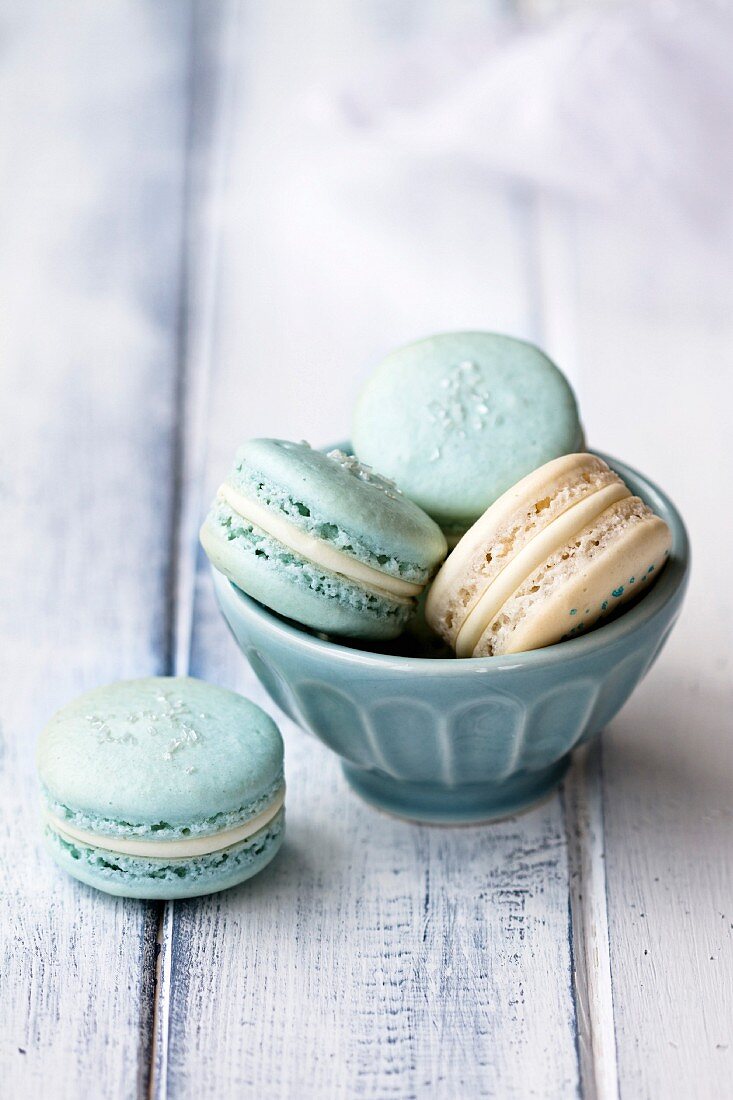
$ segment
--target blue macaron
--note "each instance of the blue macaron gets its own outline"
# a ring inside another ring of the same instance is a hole
[[[352,444],[359,460],[374,464],[438,522],[453,542],[506,490],[537,467],[558,456],[582,450],[583,437],[575,397],[566,379],[545,354],[527,342],[483,331],[441,334],[390,353],[368,380],[358,400],[353,421]]]
[[[76,878],[112,895],[149,899],[185,898],[223,890],[250,878],[270,862],[282,843],[284,832],[283,743],[276,725],[261,709],[239,695],[192,678],[156,677],[115,683],[89,692],[58,711],[42,732],[38,749],[38,768],[42,791],[45,842],[57,864]]]
[[[438,526],[416,505],[400,493],[395,486],[339,450],[325,454],[305,444],[271,439],[255,439],[244,444],[238,451],[233,468],[219,490],[201,530],[201,542],[213,566],[249,595],[286,617],[325,633],[357,638],[387,639],[398,636],[415,613],[417,599],[445,556],[448,547]]]

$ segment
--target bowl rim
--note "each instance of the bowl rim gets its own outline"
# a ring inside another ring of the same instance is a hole
[[[629,479],[638,486],[630,485],[669,525],[672,532],[672,548],[668,562],[657,582],[638,602],[617,618],[581,636],[535,650],[514,654],[460,659],[454,658],[414,657],[375,652],[328,640],[300,628],[296,623],[277,614],[247,595],[211,565],[214,583],[220,600],[230,603],[246,618],[258,620],[260,627],[293,647],[311,651],[324,659],[373,667],[378,670],[428,672],[433,676],[470,675],[521,668],[534,669],[585,657],[611,647],[655,618],[684,587],[689,576],[690,554],[689,537],[683,520],[675,504],[656,484],[636,469],[600,451],[588,451],[604,459],[624,480]]]

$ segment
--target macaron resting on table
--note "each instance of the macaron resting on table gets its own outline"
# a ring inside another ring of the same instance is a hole
[[[306,444],[270,439],[253,439],[239,448],[233,468],[220,489],[201,530],[201,542],[213,566],[245,592],[282,615],[319,631],[356,638],[387,639],[398,636],[416,611],[416,600],[446,555],[447,545],[437,524],[389,482],[341,451],[319,452]]]
[[[283,743],[276,725],[261,709],[239,695],[192,678],[156,677],[119,682],[87,692],[57,712],[43,731],[38,748],[38,766],[42,789],[45,842],[55,860],[74,877],[109,894],[144,899],[177,899],[212,893],[241,883],[265,867],[277,853],[284,836]]]
[[[496,501],[463,537],[438,574],[427,598],[426,621],[454,648],[458,657],[493,656],[531,651],[576,636],[612,616],[622,605],[641,595],[657,579],[669,553],[672,535],[667,524],[649,508],[599,456],[577,453],[552,460],[523,479]]]
[[[583,449],[583,436],[574,395],[564,376],[545,354],[529,343],[506,336],[482,332],[459,332],[435,336],[396,350],[382,361],[362,390],[353,416],[352,443],[357,458],[376,467],[438,522],[452,544],[504,492],[523,477],[552,458]]]

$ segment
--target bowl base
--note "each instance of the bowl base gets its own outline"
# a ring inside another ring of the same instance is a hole
[[[425,782],[413,782],[392,777],[381,772],[356,767],[350,764],[342,764],[345,776],[353,790],[374,807],[404,819],[421,823],[444,825],[455,825],[489,823],[529,809],[547,797],[563,778],[570,761],[570,752],[546,769],[521,774],[497,783],[482,783],[454,786]]]

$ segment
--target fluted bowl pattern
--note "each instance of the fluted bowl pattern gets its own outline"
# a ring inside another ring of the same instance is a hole
[[[674,535],[670,560],[655,586],[629,611],[596,631],[542,650],[510,656],[460,660],[404,657],[355,649],[317,637],[256,603],[214,570],[215,589],[220,606],[238,644],[270,696],[283,711],[339,754],[349,783],[365,798],[383,809],[416,820],[451,823],[488,820],[514,812],[542,798],[561,778],[573,748],[600,731],[614,717],[660,653],[681,608],[689,567],[689,546],[684,524],[673,503],[646,478],[616,460],[606,459],[622,478],[668,522]]]

